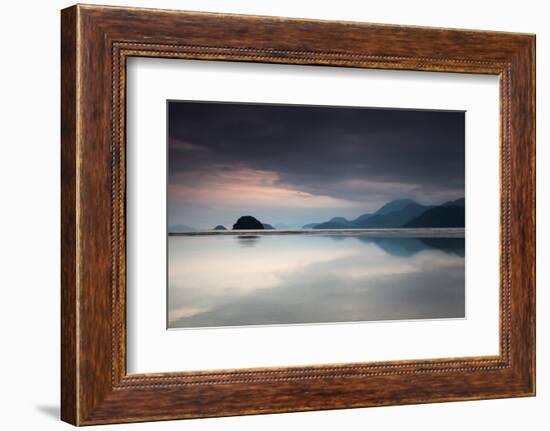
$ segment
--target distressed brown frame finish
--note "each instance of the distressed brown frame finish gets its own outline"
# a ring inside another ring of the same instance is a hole
[[[535,60],[535,35],[276,18],[78,5],[62,11],[62,334],[62,419],[76,425],[374,406],[535,395],[535,389]],[[498,356],[299,367],[127,375],[125,353],[125,66],[128,56],[136,56],[410,70],[493,74],[500,76],[501,134],[501,213],[500,352]]]

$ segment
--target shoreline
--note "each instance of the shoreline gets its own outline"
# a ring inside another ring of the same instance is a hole
[[[340,235],[345,236],[356,235],[376,237],[399,237],[422,238],[465,238],[465,228],[385,228],[381,229],[285,229],[241,230],[211,230],[168,233],[168,237],[205,236],[213,236],[217,235],[234,236],[265,236],[288,235]]]

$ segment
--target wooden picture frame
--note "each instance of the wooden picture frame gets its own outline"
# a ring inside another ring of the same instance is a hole
[[[525,34],[415,27],[111,7],[78,5],[62,10],[61,43],[62,234],[61,419],[75,425],[83,425],[375,406],[527,396],[535,395],[535,35]],[[500,77],[501,216],[500,223],[500,354],[496,356],[276,368],[128,375],[126,371],[125,198],[125,64],[130,56],[351,67],[381,69],[492,74]]]

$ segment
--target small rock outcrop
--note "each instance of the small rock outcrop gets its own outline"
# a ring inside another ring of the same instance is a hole
[[[228,230],[224,227],[226,226],[221,225],[217,225],[214,229],[215,230]]]

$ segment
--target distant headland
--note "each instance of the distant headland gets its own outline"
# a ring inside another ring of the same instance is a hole
[[[307,223],[301,227],[302,230],[323,229],[327,230],[350,229],[392,229],[403,228],[407,229],[418,228],[465,228],[465,197],[454,200],[445,202],[439,205],[423,205],[411,199],[400,199],[389,202],[373,213],[365,213],[354,219],[350,220],[343,217],[336,216],[327,221]],[[251,215],[246,215],[238,218],[232,226],[232,230],[277,230],[273,225],[261,221]],[[170,225],[169,233],[184,233],[197,230],[185,224]],[[219,224],[210,230],[221,231],[229,230],[223,225]]]

